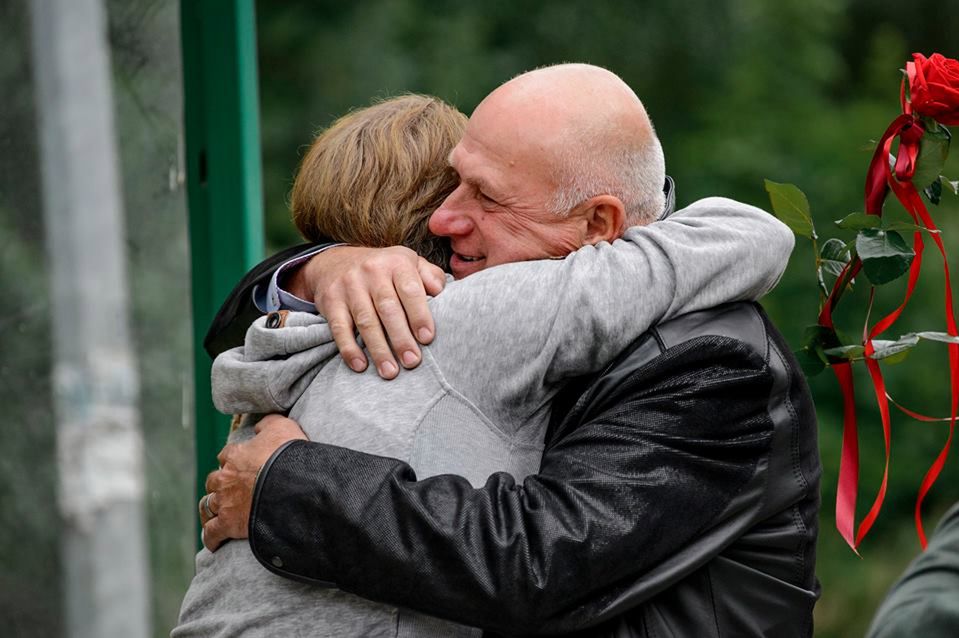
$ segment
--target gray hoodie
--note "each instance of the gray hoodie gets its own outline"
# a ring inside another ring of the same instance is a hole
[[[538,469],[553,397],[570,378],[599,371],[651,326],[672,317],[732,301],[758,299],[775,285],[786,265],[794,241],[785,225],[761,210],[726,199],[712,198],[698,202],[662,221],[628,229],[621,240],[582,248],[563,259],[522,262],[489,268],[461,281],[450,282],[429,304],[436,324],[436,339],[423,349],[422,365],[386,382],[371,368],[358,375],[341,361],[324,318],[305,313],[288,313],[283,327],[270,328],[262,317],[249,328],[244,346],[221,354],[215,362],[212,375],[214,403],[224,413],[288,412],[312,440],[408,461],[420,478],[447,473],[459,474],[478,487],[494,472],[508,472],[519,482]],[[479,636],[481,631],[363,599],[335,589],[324,589],[280,578],[260,567],[245,542],[229,542],[213,555],[203,549],[197,556],[197,573],[186,596],[174,636]],[[249,427],[235,432],[231,440],[242,440],[252,435]]]

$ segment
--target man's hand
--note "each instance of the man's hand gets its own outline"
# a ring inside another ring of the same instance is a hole
[[[228,539],[246,538],[256,478],[260,469],[276,450],[292,439],[308,439],[295,421],[278,415],[268,415],[255,425],[256,436],[251,441],[226,445],[217,457],[220,464],[220,469],[210,473],[206,482],[206,493],[199,505],[201,521],[203,527],[202,541],[208,550],[214,551]]]
[[[425,296],[438,294],[445,286],[445,276],[442,270],[417,255],[413,250],[399,246],[379,249],[343,246],[329,249],[313,257],[288,283],[291,292],[314,302],[318,310],[328,321],[335,341],[342,357],[351,368],[359,373],[367,368],[367,360],[355,337],[354,326],[357,328],[380,376],[386,379],[393,379],[399,372],[394,352],[405,367],[412,368],[419,364],[421,356],[417,343],[429,344],[436,333]]]

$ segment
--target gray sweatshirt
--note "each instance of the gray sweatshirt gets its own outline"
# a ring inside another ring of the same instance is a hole
[[[582,248],[563,259],[522,262],[489,268],[463,280],[449,283],[443,292],[429,301],[437,336],[423,351],[422,364],[390,381],[381,380],[372,367],[358,375],[341,361],[324,318],[305,313],[289,313],[282,328],[268,328],[263,317],[249,328],[244,346],[221,354],[214,363],[212,377],[214,403],[224,413],[289,412],[311,440],[404,460],[423,478],[446,473],[458,474],[480,487],[493,472],[509,472],[519,482],[538,469],[553,397],[568,379],[600,370],[652,325],[675,316],[732,301],[758,299],[775,285],[784,269],[793,245],[792,232],[764,211],[724,198],[703,199],[663,221],[628,229],[621,240]],[[203,549],[197,556],[197,572],[186,595],[174,636],[481,636],[481,631],[363,599],[341,591],[311,586],[278,577],[258,565],[246,542],[229,542],[213,554]],[[249,427],[235,432],[231,440],[242,440],[252,435]]]

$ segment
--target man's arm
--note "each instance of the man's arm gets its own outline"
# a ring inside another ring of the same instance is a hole
[[[766,408],[772,380],[760,355],[737,341],[712,339],[691,341],[631,373],[618,389],[616,399],[602,404],[586,421],[546,450],[540,472],[517,485],[507,473],[494,474],[483,488],[474,489],[462,478],[448,475],[417,481],[411,467],[398,461],[315,443],[294,442],[281,449],[263,468],[257,484],[249,530],[252,550],[266,567],[283,576],[330,583],[358,595],[506,633],[569,631],[594,624],[620,612],[624,594],[634,605],[697,568],[735,538],[756,514],[765,470],[772,427]]]

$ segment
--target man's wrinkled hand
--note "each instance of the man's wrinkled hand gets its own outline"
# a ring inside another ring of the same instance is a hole
[[[359,372],[367,368],[367,359],[356,339],[354,327],[358,330],[380,376],[386,379],[393,379],[399,372],[398,360],[407,368],[415,367],[422,360],[418,343],[429,344],[435,335],[433,320],[427,304],[427,295],[439,295],[445,284],[445,275],[442,270],[420,257],[412,250],[399,246],[379,249],[343,246],[330,249],[313,257],[303,269],[303,276],[318,310],[327,320],[341,356],[352,369]]]
[[[288,441],[307,438],[295,421],[279,415],[267,415],[255,425],[256,436],[248,442],[229,444],[217,456],[221,468],[210,473],[206,481],[206,494],[201,500],[199,508],[203,531],[202,535],[204,547],[215,552],[226,540],[247,538],[253,493],[257,476],[262,467],[275,451]]]

